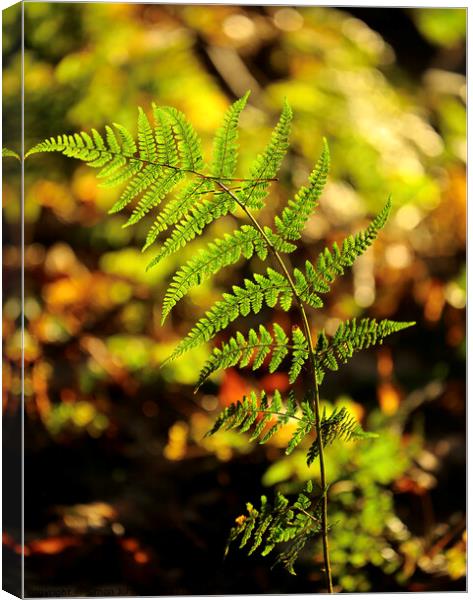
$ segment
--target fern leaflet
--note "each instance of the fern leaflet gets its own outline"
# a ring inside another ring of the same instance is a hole
[[[303,186],[297,193],[294,200],[290,200],[280,216],[275,216],[275,223],[278,233],[283,239],[290,240],[295,240],[300,238],[305,225],[310,215],[316,207],[326,182],[330,165],[330,158],[327,140],[323,138],[323,151],[314,169],[309,177],[309,183],[308,187]]]
[[[271,308],[275,306],[278,301],[283,310],[289,310],[293,299],[292,291],[284,276],[268,267],[266,276],[259,274],[254,274],[254,281],[245,278],[244,287],[233,285],[233,294],[225,293],[222,300],[216,302],[212,308],[204,315],[182,341],[178,345],[168,360],[174,360],[190,349],[210,340],[220,331],[226,328],[230,322],[234,321],[240,316],[246,316],[252,311],[256,314],[260,311],[264,303]]]
[[[238,147],[238,125],[239,117],[246,104],[249,95],[248,91],[244,96],[231,105],[224,117],[224,121],[222,126],[217,132],[214,140],[213,155],[213,160],[211,168],[211,174],[219,179],[224,179],[233,177],[237,165]]]
[[[250,169],[249,179],[252,180],[245,184],[239,194],[239,198],[242,204],[249,208],[259,209],[263,207],[263,202],[268,193],[269,183],[268,179],[274,178],[277,173],[288,148],[288,141],[292,116],[292,111],[287,102],[285,102],[283,108],[280,118],[271,136],[270,142],[262,154],[258,156],[256,160]]]
[[[221,269],[237,262],[242,254],[248,260],[256,252],[260,259],[265,260],[267,253],[267,246],[261,235],[253,226],[243,225],[231,234],[226,234],[223,238],[215,240],[179,269],[175,275],[164,297],[162,315],[163,322],[172,309],[180,299],[184,297],[191,287],[199,285],[205,280],[215,274]]]
[[[358,321],[353,319],[340,324],[334,336],[329,341],[324,330],[319,333],[315,350],[316,354],[319,383],[322,379],[326,370],[337,371],[340,363],[345,363],[353,356],[354,352],[362,350],[378,344],[382,344],[385,337],[414,325],[414,322],[398,322],[385,319],[379,322],[374,319],[365,318]]]
[[[250,395],[237,402],[230,405],[223,410],[207,435],[212,435],[220,430],[236,430],[243,434],[253,428],[249,441],[257,440],[261,444],[266,443],[284,426],[292,419],[297,421],[298,427],[292,433],[285,453],[289,455],[313,428],[315,423],[313,412],[308,402],[304,401],[300,409],[298,409],[293,392],[289,393],[287,401],[283,404],[280,392],[276,390],[271,399],[264,390],[259,397],[253,390]]]
[[[197,172],[203,168],[204,163],[202,155],[201,142],[195,130],[183,113],[173,107],[163,107],[163,111],[167,113],[178,142],[178,146],[180,154],[182,167],[185,169]]]
[[[153,244],[159,234],[175,224],[188,214],[191,208],[195,205],[198,195],[202,196],[207,194],[214,189],[214,185],[210,180],[199,177],[191,177],[191,181],[167,203],[160,213],[156,217],[154,222],[148,233],[143,251]]]
[[[21,160],[19,155],[15,152],[6,147],[2,147],[2,157],[12,157],[18,159],[16,160]]]
[[[215,220],[225,215],[234,209],[235,205],[235,200],[228,194],[218,194],[195,206],[175,227],[172,234],[167,238],[156,257],[148,264],[147,269],[151,268],[168,256],[174,253],[201,234],[205,227]]]
[[[240,549],[251,544],[248,552],[249,556],[259,549],[262,556],[266,556],[277,547],[282,547],[274,564],[281,563],[291,574],[295,575],[294,564],[299,554],[307,542],[319,534],[321,530],[321,519],[320,508],[311,509],[312,502],[308,496],[313,490],[310,481],[292,504],[283,494],[277,493],[273,507],[269,503],[266,496],[261,496],[260,508],[256,509],[251,503],[246,503],[247,514],[235,518],[235,525],[231,530],[225,553],[226,555],[231,544],[238,541]]]
[[[337,439],[347,441],[368,439],[377,438],[377,434],[364,431],[361,426],[350,414],[344,406],[339,409],[335,409],[328,418],[324,411],[321,422],[321,427],[323,446],[325,447],[331,444]],[[316,459],[319,454],[318,440],[315,440],[310,447],[307,456],[307,464],[309,465]]]
[[[272,353],[268,369],[270,373],[275,371],[289,352],[289,339],[279,324],[273,323],[273,336],[263,325],[259,325],[259,336],[253,328],[249,330],[247,338],[239,332],[226,343],[222,344],[221,348],[215,348],[201,371],[197,388],[215,371],[239,365],[240,369],[251,364],[253,370],[260,368],[268,355]]]
[[[299,375],[303,366],[309,355],[309,348],[307,340],[305,336],[299,328],[294,328],[292,333],[293,349],[293,358],[290,370],[289,371],[289,382],[294,383]]]

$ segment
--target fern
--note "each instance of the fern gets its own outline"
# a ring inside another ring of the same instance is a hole
[[[5,147],[2,147],[2,157],[10,157],[18,159],[16,160],[21,160],[19,155],[17,153],[10,149]]]
[[[287,102],[285,102],[279,121],[273,132],[269,143],[264,152],[259,156],[251,167],[249,175],[250,182],[244,185],[242,190],[239,195],[240,202],[248,208],[259,209],[263,207],[263,201],[268,192],[269,183],[269,179],[274,178],[276,175],[289,145],[288,141],[292,116],[292,111]]]
[[[218,179],[224,179],[233,177],[237,166],[238,150],[238,125],[239,117],[247,102],[249,95],[249,91],[243,97],[230,106],[224,117],[224,121],[222,126],[215,135],[213,151],[213,160],[211,168],[211,174]]]
[[[365,318],[358,321],[354,319],[340,324],[331,340],[328,339],[324,330],[318,334],[316,349],[319,383],[323,380],[324,373],[328,370],[334,371],[338,370],[340,363],[346,363],[352,357],[355,352],[377,345],[382,344],[385,337],[414,325],[414,322],[397,322],[385,319],[379,322],[374,319]]]
[[[262,556],[266,556],[276,548],[280,549],[275,564],[282,563],[291,574],[295,575],[294,564],[298,555],[310,539],[314,538],[321,530],[321,524],[320,507],[311,510],[311,501],[307,494],[311,494],[312,486],[310,481],[292,504],[283,494],[277,493],[273,507],[269,504],[266,496],[261,496],[260,508],[256,509],[251,503],[246,503],[247,514],[235,518],[235,525],[231,530],[225,554],[231,544],[238,541],[240,549],[251,544],[248,552],[249,556],[259,549]]]
[[[298,192],[293,200],[290,200],[280,216],[275,216],[275,223],[278,234],[284,239],[289,240],[295,240],[300,238],[304,227],[311,213],[316,207],[326,182],[330,165],[330,158],[327,140],[324,137],[322,154],[309,178],[309,183],[308,187],[303,186]]]
[[[259,325],[259,334],[253,329],[249,330],[247,338],[239,332],[226,343],[222,344],[221,348],[215,348],[212,354],[201,371],[197,388],[213,373],[220,369],[225,369],[237,365],[241,368],[251,365],[253,370],[259,369],[263,364],[267,356],[271,353],[271,359],[268,366],[269,373],[273,373],[279,367],[286,356],[292,351],[292,362],[290,372],[290,383],[294,382],[308,355],[308,349],[307,342],[301,330],[296,326],[293,331],[293,345],[289,346],[289,339],[279,324],[273,323],[273,336],[263,325]]]
[[[345,407],[334,410],[330,417],[326,417],[325,410],[322,416],[321,424],[322,442],[324,447],[330,445],[337,439],[348,441],[370,439],[378,437],[376,433],[365,432],[357,421],[350,415]],[[319,446],[317,440],[311,445],[307,455],[307,462],[308,466],[319,456]]]
[[[198,171],[202,169],[204,165],[200,140],[192,125],[187,120],[184,114],[173,107],[165,107],[164,110],[167,114],[176,137],[181,157],[182,165],[183,170]]]
[[[163,321],[178,301],[185,296],[190,288],[200,284],[226,266],[236,263],[242,255],[247,259],[251,258],[255,252],[263,261],[267,255],[267,246],[260,233],[253,227],[249,225],[245,225],[231,234],[227,234],[221,239],[217,239],[210,243],[205,250],[201,250],[198,255],[191,259],[182,267],[175,274],[164,298],[162,316]]]
[[[206,435],[212,435],[221,430],[236,430],[242,433],[252,430],[250,441],[258,440],[260,444],[266,443],[284,426],[292,419],[297,422],[297,427],[292,433],[286,449],[286,454],[290,454],[313,428],[315,423],[315,417],[309,402],[303,401],[299,410],[296,402],[294,392],[290,393],[284,405],[280,392],[276,390],[271,399],[264,391],[258,396],[253,390],[249,396],[225,408],[215,422],[213,427]]]
[[[244,287],[233,285],[233,294],[225,293],[222,300],[216,302],[213,306],[178,345],[168,360],[173,360],[192,348],[209,341],[220,331],[224,329],[240,316],[247,316],[251,311],[255,314],[259,313],[264,304],[272,308],[279,302],[282,309],[286,311],[290,308],[293,298],[293,293],[284,276],[268,267],[266,276],[259,274],[254,274],[254,281],[245,278]]]
[[[306,309],[323,307],[321,295],[329,292],[331,285],[374,241],[387,220],[391,205],[390,199],[366,230],[347,237],[342,244],[323,249],[314,265],[307,260],[303,268],[293,268],[280,256],[295,251],[307,221],[317,205],[327,179],[330,163],[328,144],[324,138],[322,152],[308,180],[275,218],[273,228],[259,223],[253,212],[264,207],[270,184],[275,180],[288,148],[292,111],[286,102],[265,149],[253,162],[246,178],[235,177],[238,166],[238,122],[248,100],[248,93],[229,107],[214,138],[210,168],[206,167],[198,134],[182,112],[173,107],[159,107],[153,103],[150,115],[139,107],[135,136],[121,124],[106,125],[103,134],[96,131],[57,135],[39,143],[28,152],[27,157],[40,152],[58,152],[81,161],[98,170],[98,177],[104,187],[121,186],[120,195],[109,212],[128,211],[128,226],[146,219],[150,223],[143,251],[163,235],[159,250],[149,264],[148,269],[199,238],[208,225],[230,213],[247,220],[230,233],[213,240],[178,268],[170,282],[163,301],[163,321],[191,289],[242,259],[249,260],[255,255],[265,263],[270,256],[279,270],[267,266],[263,274],[255,273],[216,302],[177,345],[169,359],[176,359],[189,350],[210,341],[237,319],[279,305],[284,312],[294,307],[299,314],[301,327],[293,326],[290,336],[275,322],[270,330],[263,324],[243,335],[239,330],[213,351],[201,371],[197,387],[219,369],[250,366],[255,370],[265,365],[271,373],[279,369],[285,369],[292,388],[284,400],[278,390],[270,396],[264,391],[251,393],[222,411],[208,435],[224,430],[238,431],[263,444],[291,422],[285,453],[290,453],[311,435],[307,459],[309,466],[318,456],[322,496],[311,498],[312,488],[310,483],[293,504],[279,493],[272,506],[264,496],[258,509],[248,504],[248,514],[238,517],[230,535],[230,544],[238,539],[241,547],[249,546],[249,554],[259,549],[264,555],[278,549],[277,562],[293,573],[296,558],[309,540],[320,534],[322,540],[327,589],[333,592],[328,548],[327,485],[323,457],[324,449],[338,439],[347,441],[375,437],[362,429],[345,408],[335,409],[330,416],[320,410],[319,387],[326,371],[335,371],[356,352],[381,343],[385,337],[408,327],[414,323],[368,319],[354,320],[341,324],[331,339],[322,328],[314,344]],[[296,398],[296,391],[302,387],[307,389],[301,400]],[[2,156],[16,156],[4,148]]]
[[[160,213],[156,216],[155,220],[148,233],[143,250],[145,250],[152,245],[160,234],[176,224],[187,215],[194,204],[197,198],[202,199],[202,197],[209,194],[214,188],[213,183],[207,179],[199,177],[191,178],[191,180],[174,198],[169,201]]]

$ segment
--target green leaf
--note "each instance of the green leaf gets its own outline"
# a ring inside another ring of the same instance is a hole
[[[379,322],[374,319],[365,318],[360,320],[354,319],[343,322],[338,327],[334,336],[329,340],[324,330],[319,333],[315,350],[319,379],[321,381],[325,372],[329,370],[334,371],[338,370],[340,364],[346,363],[355,352],[377,345],[382,344],[385,337],[414,325],[414,322],[398,322],[385,319]]]
[[[267,196],[270,183],[268,180],[276,176],[289,145],[288,141],[292,116],[292,111],[287,102],[285,102],[280,118],[271,136],[270,142],[262,154],[258,156],[256,160],[250,169],[249,178],[251,181],[244,184],[241,191],[238,195],[241,203],[245,206],[249,208],[259,209],[263,207],[265,197]]]
[[[322,416],[321,427],[323,446],[325,447],[331,444],[337,439],[347,441],[377,438],[377,434],[364,431],[359,423],[350,415],[345,407],[333,411],[330,417],[326,417],[324,412]],[[319,445],[317,439],[312,444],[307,455],[307,461],[308,467],[316,459],[319,454]]]
[[[245,278],[244,287],[234,285],[232,294],[227,293],[223,294],[223,298],[214,305],[178,345],[168,360],[174,360],[188,350],[212,339],[218,332],[223,330],[232,322],[240,316],[246,316],[251,312],[258,314],[264,304],[272,308],[279,302],[284,311],[289,309],[293,298],[292,291],[284,276],[268,267],[266,276],[259,274],[254,274],[254,281]]]
[[[15,158],[20,161],[21,161],[20,156],[15,152],[5,147],[2,147],[2,157],[11,157]]]
[[[213,160],[211,168],[211,174],[221,180],[233,177],[236,169],[238,156],[238,123],[240,115],[245,106],[250,93],[248,91],[244,96],[231,105],[224,117],[223,125],[217,132],[214,139],[213,154]]]
[[[326,182],[330,166],[330,158],[328,145],[325,137],[323,140],[323,151],[314,169],[309,177],[309,185],[301,187],[293,200],[289,200],[287,208],[285,207],[280,217],[275,216],[275,224],[279,235],[286,240],[292,240],[299,239],[310,215],[316,208]]]
[[[256,252],[263,261],[267,254],[267,248],[263,237],[253,226],[243,225],[231,234],[225,234],[223,238],[216,239],[205,248],[200,251],[177,271],[165,295],[163,303],[163,322],[177,302],[184,297],[191,288],[200,284],[224,268],[237,262],[242,255],[248,260]]]

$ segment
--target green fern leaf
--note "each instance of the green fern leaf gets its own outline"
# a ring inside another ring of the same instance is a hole
[[[309,348],[308,343],[302,331],[298,328],[294,328],[292,333],[293,351],[292,361],[289,373],[289,382],[294,383],[300,373],[303,366],[309,355]]]
[[[271,360],[269,366],[269,371],[274,372],[289,352],[288,339],[284,331],[278,324],[274,322],[273,327],[274,336],[262,325],[259,326],[259,335],[251,328],[246,339],[240,332],[219,348],[214,349],[211,356],[201,370],[197,387],[197,390],[209,376],[217,370],[224,369],[238,365],[242,368],[248,365],[253,357],[252,369],[256,370],[262,365],[265,358],[271,352]]]
[[[127,129],[127,128],[119,124],[115,123],[113,124],[118,133],[122,146],[121,150],[124,156],[133,157],[137,152],[137,147],[132,135]]]
[[[273,350],[270,363],[268,369],[270,373],[275,372],[282,362],[286,356],[288,352],[288,344],[289,340],[286,334],[280,325],[274,322],[273,327],[275,343],[273,346]]]
[[[176,224],[172,234],[168,237],[155,258],[148,264],[147,269],[151,268],[168,256],[179,250],[202,233],[203,229],[213,221],[225,215],[235,208],[235,201],[229,194],[221,194],[212,197],[198,205],[193,209],[180,222]]]
[[[152,127],[144,110],[140,106],[138,109],[139,114],[138,117],[138,141],[140,157],[145,161],[153,163],[158,162],[158,156],[155,137]]]
[[[201,201],[203,197],[214,189],[214,184],[205,178],[197,177],[195,179],[191,178],[191,180],[175,197],[171,199],[157,216],[147,236],[143,251],[152,245],[160,233],[174,225],[189,213],[190,209],[194,207],[196,203]]]
[[[292,435],[285,452],[287,455],[291,454],[294,450],[302,441],[315,427],[316,422],[315,419],[315,414],[313,411],[309,401],[306,397],[301,404],[301,408],[302,414],[298,424],[297,428]]]
[[[176,167],[179,161],[177,142],[174,137],[173,129],[171,125],[171,121],[165,110],[153,103],[152,106],[154,119],[156,124],[155,133],[157,152],[157,162],[170,167]]]
[[[184,175],[181,171],[168,171],[156,181],[154,174],[150,174],[150,182],[146,185],[147,191],[138,202],[127,222],[124,226],[129,226],[136,223],[140,220],[151,210],[160,204],[162,201],[182,179]]]
[[[293,273],[294,273],[295,287],[299,297],[306,302],[312,307],[317,309],[322,307],[323,303],[321,299],[314,290],[304,275],[300,270],[296,268]]]
[[[292,452],[303,439],[314,427],[314,414],[298,410],[293,391],[289,393],[287,401],[284,406],[280,392],[276,390],[271,399],[264,390],[259,397],[253,390],[249,396],[225,408],[216,420],[212,428],[206,435],[212,435],[221,430],[236,430],[242,434],[252,429],[250,441],[257,441],[261,444],[268,442],[274,435],[292,419],[298,422],[298,428],[291,436],[286,453]]]
[[[240,202],[248,208],[259,209],[263,207],[264,200],[267,195],[270,182],[267,180],[275,177],[279,169],[288,147],[288,141],[292,116],[292,111],[287,102],[285,102],[279,121],[273,132],[269,143],[264,152],[258,156],[255,162],[250,169],[249,179],[252,181],[244,184],[241,191],[238,195]]]
[[[364,431],[359,423],[350,414],[344,406],[342,408],[334,410],[330,417],[326,417],[325,412],[322,416],[321,423],[321,429],[323,445],[325,447],[331,444],[337,439],[346,441],[370,439],[379,437],[377,434]],[[307,456],[307,464],[310,465],[316,459],[319,454],[319,447],[318,442],[316,439],[309,449]]]
[[[211,168],[211,174],[220,180],[233,177],[236,169],[238,153],[238,125],[239,117],[246,104],[250,92],[247,92],[245,95],[230,106],[225,115],[222,127],[217,131],[214,142],[213,153],[213,160]]]
[[[93,128],[91,137],[87,132],[71,135],[62,135],[46,140],[35,146],[28,152],[27,156],[39,152],[60,152],[67,156],[85,161],[89,166],[100,169],[98,175],[102,187],[113,187],[130,181],[118,200],[110,210],[111,213],[118,212],[140,196],[142,196],[127,224],[136,223],[148,212],[159,204],[162,200],[184,176],[183,168],[179,169],[176,165],[178,161],[178,146],[183,149],[185,167],[190,154],[197,152],[195,145],[196,141],[192,139],[192,148],[188,149],[182,138],[177,135],[178,142],[175,141],[171,122],[177,127],[176,120],[185,128],[176,114],[169,115],[164,111],[153,106],[153,110],[156,121],[156,127],[154,131],[143,109],[139,108],[138,115],[138,147],[130,132],[120,124],[114,124],[114,129],[105,125],[105,139]]]
[[[11,157],[15,158],[20,161],[21,160],[19,155],[15,152],[6,147],[2,147],[2,157]]]
[[[180,153],[182,168],[190,170],[198,173],[204,164],[202,154],[201,143],[199,138],[193,127],[183,113],[173,107],[163,107],[163,109],[169,116],[171,124],[178,141],[178,146]]]
[[[284,208],[281,217],[275,216],[275,224],[279,235],[286,240],[294,240],[300,238],[305,225],[310,215],[317,206],[320,197],[324,188],[327,178],[330,165],[330,158],[327,140],[323,138],[323,151],[313,171],[309,177],[309,183],[308,187],[301,187],[294,199],[288,202],[288,206]]]
[[[365,318],[360,320],[353,319],[340,324],[335,334],[331,340],[328,339],[324,330],[319,333],[315,350],[319,381],[322,381],[324,374],[327,370],[336,371],[340,364],[346,363],[356,351],[362,350],[378,344],[382,344],[385,337],[414,325],[414,322],[398,322],[385,319],[379,322],[374,319]]]
[[[233,286],[233,294],[225,293],[222,300],[218,301],[214,305],[178,345],[168,360],[174,360],[190,349],[210,340],[220,331],[224,329],[240,316],[246,316],[252,311],[256,314],[260,311],[264,303],[273,308],[279,300],[282,310],[289,310],[293,299],[292,291],[284,276],[268,267],[266,276],[254,273],[254,282],[246,278],[244,282],[245,287]]]
[[[386,223],[392,204],[389,198],[387,202],[382,210],[374,219],[365,231],[360,232],[353,236],[348,236],[343,242],[341,250],[336,243],[333,246],[331,252],[327,247],[318,257],[316,270],[306,262],[306,276],[309,283],[309,287],[320,293],[324,293],[330,290],[330,284],[334,281],[336,277],[343,274],[345,269],[352,266],[358,256],[364,253],[367,249],[375,240],[380,230]]]
[[[261,496],[259,510],[250,503],[246,503],[247,515],[241,515],[235,519],[235,526],[231,529],[225,555],[227,555],[230,545],[240,539],[239,548],[241,549],[251,544],[247,555],[253,554],[258,548],[262,556],[266,556],[278,547],[279,552],[274,565],[282,564],[291,574],[295,574],[294,565],[298,556],[307,543],[321,532],[321,511],[319,506],[311,510],[311,500],[304,493],[300,493],[297,500],[292,504],[282,493],[277,493],[274,504],[270,504],[266,496]]]
[[[264,231],[270,242],[273,247],[279,252],[286,253],[290,253],[296,250],[297,246],[285,240],[280,236],[273,231],[270,227],[264,225]]]
[[[162,317],[163,322],[177,302],[186,295],[189,289],[200,284],[223,268],[237,262],[242,255],[248,260],[256,252],[263,261],[267,254],[267,246],[262,236],[253,226],[244,225],[231,234],[226,234],[223,238],[215,240],[202,250],[177,271],[164,297]]]

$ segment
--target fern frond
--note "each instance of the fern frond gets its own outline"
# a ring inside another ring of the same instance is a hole
[[[164,164],[172,167],[177,165],[179,161],[178,150],[170,120],[165,110],[153,103],[152,106],[154,119],[156,124],[155,133],[156,143],[157,147],[158,163]]]
[[[257,370],[263,363],[265,358],[272,352],[269,367],[270,374],[275,371],[289,352],[289,339],[279,324],[273,323],[273,336],[263,325],[259,325],[259,334],[253,329],[249,330],[247,338],[239,332],[219,348],[215,348],[200,373],[197,390],[201,385],[215,371],[228,368],[237,365],[241,368],[248,366],[253,358],[252,369]]]
[[[116,149],[107,150],[102,141],[101,147],[94,142],[91,148],[89,141],[91,136],[84,137],[84,131],[80,134],[70,135],[58,135],[56,138],[52,137],[41,142],[32,147],[27,153],[26,158],[35,153],[46,152],[60,152],[67,156],[79,159],[85,161],[93,161],[103,156],[104,160],[110,160],[114,153],[120,153],[122,149],[115,138]]]
[[[311,500],[306,494],[312,493],[312,485],[307,485],[304,490],[298,496],[296,501],[292,503],[282,494],[278,491],[273,507],[268,501],[266,496],[261,496],[260,508],[256,509],[251,503],[246,503],[247,514],[235,518],[235,525],[231,530],[225,553],[226,556],[231,544],[238,541],[240,550],[251,543],[248,554],[249,556],[259,549],[262,556],[266,556],[281,544],[283,549],[279,553],[274,565],[281,563],[291,574],[295,575],[294,564],[299,554],[308,542],[321,532],[321,517],[320,508],[311,509]]]
[[[219,194],[212,197],[195,206],[175,227],[172,233],[166,240],[156,257],[148,264],[147,269],[151,268],[165,258],[182,248],[202,233],[203,229],[213,221],[227,214],[233,210],[235,206],[235,200],[228,194]]]
[[[271,244],[277,252],[290,253],[296,250],[297,246],[291,243],[284,239],[273,231],[269,226],[264,226],[263,229]]]
[[[118,133],[121,143],[123,155],[130,157],[134,156],[137,151],[137,146],[134,139],[132,135],[127,128],[120,124],[114,123],[113,124]]]
[[[290,454],[315,427],[316,423],[315,415],[310,402],[308,393],[306,394],[304,400],[300,403],[301,413],[301,417],[296,430],[294,431],[286,449],[285,454]]]
[[[301,187],[293,200],[289,200],[287,208],[285,207],[280,217],[275,216],[275,224],[279,235],[286,240],[295,240],[300,238],[305,225],[310,215],[316,207],[325,185],[330,167],[330,158],[328,144],[324,137],[322,153],[314,169],[309,177],[309,185]]]
[[[146,242],[143,248],[144,251],[153,244],[159,234],[175,224],[188,214],[191,208],[198,202],[202,201],[203,195],[207,194],[215,188],[213,184],[210,180],[199,177],[191,178],[191,181],[178,193],[164,207],[156,217],[154,222],[147,235]]]
[[[163,109],[169,116],[171,124],[177,138],[181,161],[182,168],[197,172],[201,170],[204,164],[200,140],[194,128],[182,112],[173,107],[163,107]]]
[[[241,400],[226,407],[221,413],[215,422],[212,428],[206,435],[212,435],[221,430],[235,430],[242,433],[252,430],[250,441],[258,440],[260,444],[266,443],[283,427],[292,419],[297,421],[298,426],[292,433],[285,453],[289,454],[299,445],[304,438],[315,427],[315,417],[308,403],[304,401],[299,410],[292,390],[288,396],[287,400],[284,404],[280,392],[276,390],[271,399],[264,390],[259,396],[253,391]]]
[[[213,306],[178,345],[168,360],[174,360],[190,349],[210,340],[220,331],[226,328],[230,322],[234,321],[240,316],[246,316],[252,311],[256,314],[260,311],[264,303],[271,308],[275,306],[278,301],[283,310],[289,310],[293,299],[292,291],[284,276],[268,267],[266,276],[259,274],[254,274],[254,281],[245,278],[244,287],[233,286],[233,294],[225,293],[222,300],[216,302]]]
[[[173,278],[164,298],[162,313],[162,322],[181,298],[185,296],[189,289],[200,284],[223,268],[237,262],[242,254],[248,260],[256,252],[260,259],[264,260],[267,255],[267,247],[264,239],[255,227],[248,225],[243,225],[231,234],[225,234],[224,238],[216,239],[179,269]]]
[[[286,100],[280,118],[271,136],[270,142],[262,154],[258,156],[256,160],[250,169],[249,179],[252,181],[245,184],[238,196],[241,203],[248,208],[259,209],[263,207],[263,202],[268,193],[269,183],[268,179],[272,179],[276,176],[289,145],[288,141],[292,116],[292,111]]]
[[[298,328],[294,328],[292,333],[293,351],[292,361],[289,373],[289,382],[294,383],[299,375],[303,366],[309,355],[309,348],[308,343],[302,331]]]
[[[125,226],[129,226],[136,223],[144,217],[144,215],[160,204],[162,201],[182,179],[184,175],[182,171],[168,171],[156,181],[156,177],[151,170],[148,184],[144,183],[144,187],[147,191],[138,202],[134,209]],[[137,177],[134,182],[136,186]]]
[[[345,269],[352,266],[358,256],[364,253],[367,249],[376,239],[379,231],[385,224],[389,215],[392,204],[390,197],[380,213],[375,217],[366,230],[358,233],[353,236],[349,236],[343,241],[341,250],[335,242],[331,250],[325,248],[319,256],[317,260],[317,265],[315,269],[307,261],[306,266],[306,275],[310,288],[320,293],[328,292],[331,284],[337,276],[343,275]]]
[[[238,123],[240,115],[247,102],[250,92],[248,91],[245,95],[230,106],[225,115],[222,127],[217,132],[215,136],[213,150],[213,161],[211,167],[211,175],[220,179],[232,178],[236,169],[238,154]]]
[[[15,158],[20,161],[21,160],[19,155],[15,152],[6,147],[2,147],[2,157],[11,157]]]
[[[138,160],[132,158],[127,162],[122,156],[119,160],[113,160],[97,174],[97,177],[104,180],[99,183],[100,187],[108,188],[120,185],[132,178],[144,168],[143,163]],[[112,212],[117,212],[117,208],[111,208]]]
[[[293,391],[290,392],[284,406],[279,390],[275,391],[271,399],[264,390],[259,397],[253,390],[249,396],[245,396],[242,400],[228,406],[222,411],[207,435],[212,435],[220,430],[235,430],[242,434],[253,429],[250,437],[250,441],[258,440],[260,444],[266,443],[283,427],[292,419],[297,423],[296,429],[292,431],[285,452],[286,456],[291,454],[294,450],[315,427],[315,414],[308,399],[304,399],[298,408]]]
[[[156,125],[154,130],[142,108],[138,108],[138,146],[128,128],[114,122],[113,127],[105,125],[105,138],[93,128],[90,136],[87,132],[71,135],[62,135],[46,140],[35,146],[28,152],[27,156],[39,152],[60,152],[69,157],[73,157],[86,162],[89,166],[100,169],[98,176],[102,180],[101,187],[112,187],[129,182],[120,197],[110,210],[111,214],[120,211],[133,201],[140,198],[127,224],[137,223],[144,215],[157,206],[190,170],[203,166],[198,137],[193,129],[180,112],[174,109],[159,108],[153,105],[153,113]],[[180,153],[183,163],[178,167]]]
[[[144,161],[151,162],[158,162],[158,154],[156,145],[156,141],[153,129],[144,110],[140,106],[138,109],[139,114],[138,117],[138,143],[140,156]]]
[[[345,441],[359,440],[377,438],[378,434],[364,431],[359,423],[350,414],[345,407],[333,411],[329,418],[327,417],[324,410],[321,421],[321,429],[323,445],[325,447],[331,444],[337,439]],[[307,456],[307,464],[310,465],[316,459],[319,454],[318,440],[315,440],[309,449]]]
[[[322,307],[323,303],[321,299],[314,290],[313,286],[310,283],[299,269],[295,268],[293,274],[294,272],[294,279],[295,287],[299,297],[306,302],[312,307],[317,309]]]
[[[318,370],[318,376],[321,381],[326,370],[337,371],[340,364],[346,363],[356,352],[378,344],[382,344],[385,337],[414,325],[414,322],[398,322],[385,319],[379,322],[374,319],[365,318],[358,321],[353,319],[340,324],[334,336],[329,341],[324,330],[319,333],[315,350]]]

